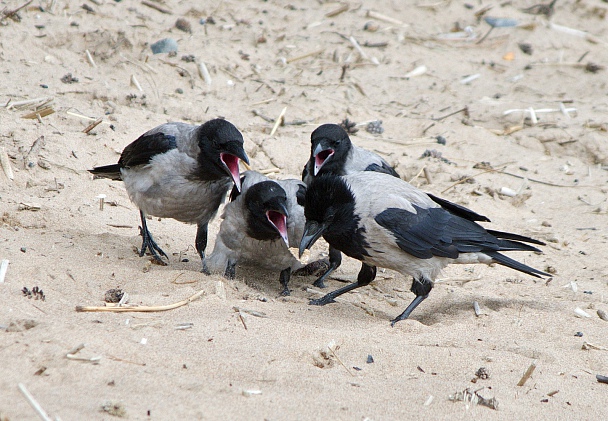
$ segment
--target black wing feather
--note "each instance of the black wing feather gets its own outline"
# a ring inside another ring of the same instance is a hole
[[[126,147],[123,151],[120,159],[118,163],[122,167],[130,167],[148,164],[153,157],[166,152],[177,147],[175,136],[165,134],[160,132],[149,135],[143,135]]]
[[[364,171],[369,171],[383,173],[399,178],[400,178],[397,172],[389,165],[385,162],[383,161],[381,166],[375,163],[371,164],[366,167]]]
[[[298,205],[304,207],[305,203],[305,199],[306,191],[307,189],[305,185],[300,184],[298,187],[298,191],[296,193],[296,198]]]
[[[426,193],[433,201],[451,213],[458,216],[466,219],[470,221],[476,221],[491,222],[490,219],[483,215],[481,215],[463,206],[435,196],[429,193]]]

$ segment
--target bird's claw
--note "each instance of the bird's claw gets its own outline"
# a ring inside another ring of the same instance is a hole
[[[324,305],[331,303],[335,303],[335,301],[334,299],[330,297],[325,296],[318,299],[312,299],[309,301],[309,305],[323,306]]]

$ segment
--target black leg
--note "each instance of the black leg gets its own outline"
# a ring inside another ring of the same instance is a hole
[[[167,265],[167,263],[163,261],[160,255],[165,256],[168,261],[168,257],[164,251],[157,245],[147,227],[146,218],[143,212],[140,209],[140,214],[142,225],[140,228],[140,234],[142,237],[142,244],[139,255],[140,257],[144,256],[147,248],[153,257],[159,264],[163,265]]]
[[[227,264],[224,275],[224,277],[231,280],[235,279],[237,262],[231,262],[230,260]]]
[[[291,269],[290,267],[285,269],[280,273],[280,282],[283,287],[283,289],[281,293],[282,296],[288,296],[290,295],[290,291],[288,287],[288,283],[290,279],[291,273]]]
[[[325,279],[336,269],[341,265],[341,261],[342,257],[340,251],[330,246],[329,249],[329,261],[330,265],[327,271],[316,280],[313,285],[320,288],[324,288],[326,287],[324,283]]]
[[[207,266],[205,258],[205,252],[207,244],[208,234],[208,224],[206,223],[204,224],[199,224],[197,228],[197,232],[195,242],[196,249],[201,259],[202,263],[202,272],[209,276],[210,272]]]
[[[329,293],[322,297],[318,299],[312,300],[308,303],[311,305],[325,305],[329,303],[335,302],[334,299],[341,295],[345,293],[353,290],[360,287],[365,286],[375,279],[376,273],[376,267],[368,265],[363,263],[356,282],[343,287]]]
[[[412,284],[411,290],[416,296],[412,302],[408,306],[403,313],[391,321],[391,327],[397,322],[408,318],[414,309],[427,298],[429,294],[433,287],[433,283],[429,280],[425,278],[419,280],[415,278]]]

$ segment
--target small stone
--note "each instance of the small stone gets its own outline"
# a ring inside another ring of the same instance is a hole
[[[179,94],[183,94],[184,92],[182,88],[177,88],[175,92]],[[187,259],[183,259],[186,260],[187,262]]]
[[[368,354],[366,362],[368,364],[374,363],[374,360],[372,355],[370,354]]]
[[[579,332],[577,332],[573,335],[576,337],[583,337],[583,332],[577,331]]]
[[[381,134],[384,132],[384,128],[382,126],[382,122],[381,120],[377,120],[369,123],[368,124],[366,128],[366,131],[373,134]]]
[[[177,43],[174,39],[170,38],[165,38],[154,43],[150,45],[151,51],[152,49],[153,54],[157,54],[174,52],[178,52],[178,47]]]
[[[442,145],[446,145],[447,141],[444,136],[438,135],[436,138],[438,144]]]
[[[108,303],[119,303],[122,298],[124,294],[124,292],[120,289],[110,289],[105,293],[104,297],[104,301]]]
[[[604,310],[600,309],[598,309],[597,312],[599,318],[605,321],[608,321],[608,315]]]
[[[520,49],[523,53],[528,55],[532,55],[533,51],[533,48],[531,44],[527,43],[519,43],[518,45]]]
[[[197,61],[194,55],[183,55],[181,58],[181,60],[188,63]]]
[[[124,418],[127,416],[126,408],[124,406],[121,402],[110,402],[110,401],[101,405],[101,410],[113,416]]]
[[[489,372],[486,367],[481,367],[476,371],[475,375],[480,379],[485,380],[490,378]]]
[[[186,32],[191,33],[192,31],[191,25],[187,20],[183,18],[179,18],[175,23],[175,27],[180,30]]]
[[[60,80],[61,80],[61,82],[68,84],[76,83],[80,80],[77,79],[79,78],[73,77],[71,73],[67,73],[67,74],[63,76]]]

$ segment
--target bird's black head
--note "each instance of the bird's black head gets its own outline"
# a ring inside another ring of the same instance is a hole
[[[355,215],[355,196],[345,181],[342,177],[329,174],[315,178],[307,188],[304,203],[306,222],[304,234],[300,246],[300,255],[306,248],[310,248],[322,235],[333,246],[341,250],[348,247],[346,243],[357,234],[359,217]]]
[[[247,232],[249,236],[258,240],[267,241],[282,238],[288,246],[289,245],[287,230],[287,219],[289,215],[287,208],[287,198],[285,190],[277,183],[269,180],[254,184],[246,191],[244,199],[247,210]]]
[[[314,161],[313,176],[327,174],[344,175],[344,166],[349,153],[352,148],[352,144],[348,135],[344,129],[338,125],[334,124],[323,124],[313,131],[311,135],[311,157]]]
[[[228,176],[230,176],[240,191],[239,163],[239,159],[249,164],[248,158],[243,148],[244,141],[241,133],[234,125],[227,121],[219,118],[208,121],[199,127],[198,132],[198,142],[201,152],[198,159],[200,166],[200,175],[202,179],[209,180],[219,179]]]

